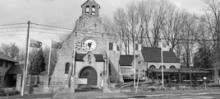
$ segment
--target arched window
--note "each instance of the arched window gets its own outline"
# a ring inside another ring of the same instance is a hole
[[[93,4],[92,8],[92,12],[95,12],[96,8]]]
[[[167,67],[163,65],[163,66],[158,67],[160,68],[158,69],[162,69],[162,68],[163,67],[163,69],[167,69],[165,68]]]
[[[95,15],[96,11],[96,8],[93,4],[92,9],[92,15]]]
[[[173,65],[169,67],[171,68],[169,69],[175,69],[177,68]]]
[[[65,74],[68,74],[69,72],[70,67],[70,63],[67,62],[65,65]]]
[[[156,66],[154,65],[152,65],[148,68],[151,69],[156,69]]]
[[[86,9],[86,13],[89,13],[90,12],[90,8],[87,4]]]

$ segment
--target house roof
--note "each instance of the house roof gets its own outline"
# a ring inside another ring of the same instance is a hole
[[[133,55],[121,55],[120,58],[119,62],[120,66],[132,66],[133,59],[134,59]]]
[[[103,55],[99,54],[94,54],[96,61],[97,62],[104,62],[104,60]],[[87,55],[85,54],[76,53],[76,59],[74,60],[79,61],[83,61],[83,58]]]
[[[144,61],[147,62],[161,62],[161,48],[144,47],[143,47],[142,50],[142,54],[144,58]],[[163,51],[163,59],[164,63],[179,63],[180,61],[176,56],[174,52],[172,51]]]
[[[0,60],[3,60],[16,63],[17,62],[19,61],[14,60],[14,59],[0,53]]]
[[[13,66],[8,70],[7,74],[22,74],[24,72],[22,70],[24,66],[24,64],[20,64],[18,65]]]

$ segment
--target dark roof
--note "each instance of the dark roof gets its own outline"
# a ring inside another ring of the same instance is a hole
[[[142,50],[142,54],[144,58],[145,62],[161,62],[161,48],[144,47],[143,47]],[[163,59],[164,63],[179,63],[180,61],[176,56],[174,52],[172,51],[163,51]]]
[[[119,62],[120,66],[132,66],[133,59],[134,59],[133,55],[121,55],[120,58]]]
[[[97,62],[104,62],[104,60],[103,55],[99,54],[94,54],[96,61]],[[76,53],[76,59],[74,60],[79,61],[83,61],[83,59],[86,54],[84,54]]]
[[[104,62],[104,60],[103,55],[99,54],[95,54],[96,62]]]
[[[86,54],[82,54],[76,53],[76,58],[75,56],[76,59],[74,60],[79,61],[83,61],[83,59]]]
[[[19,61],[14,60],[14,59],[0,53],[0,60],[3,60],[16,63],[17,62]]]
[[[19,65],[12,66],[8,71],[7,74],[22,74],[23,70],[22,72],[23,65],[19,64]]]

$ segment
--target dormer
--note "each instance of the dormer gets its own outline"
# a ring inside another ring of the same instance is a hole
[[[86,2],[81,5],[82,11],[82,15],[98,16],[99,16],[99,12],[100,6],[95,0],[87,0]]]

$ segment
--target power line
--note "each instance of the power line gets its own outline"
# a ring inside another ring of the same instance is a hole
[[[0,26],[3,26],[1,27],[6,26],[10,26],[19,25],[23,25],[27,23],[15,23],[13,24],[1,24]]]
[[[41,24],[36,23],[32,23],[30,24],[41,26],[54,28],[63,29],[70,30],[74,30],[72,29],[62,27],[54,26]]]
[[[41,33],[43,32],[45,34],[53,34],[66,35],[71,34],[72,31],[73,33],[73,30],[68,28],[55,26],[48,25],[35,23],[30,23],[36,26],[41,26],[39,27],[33,27],[33,26],[30,28],[35,29],[40,29],[36,31],[37,30],[29,30],[32,32],[37,32]],[[183,41],[195,42],[202,41],[218,41],[215,39],[189,39],[178,38],[174,39],[178,42]],[[111,36],[115,37],[119,35],[117,33],[103,32],[90,32],[93,34],[98,34],[101,36],[99,37],[95,37],[98,38],[102,38],[107,35],[110,36]],[[7,26],[20,25],[22,24],[23,25],[27,23],[16,23],[14,24],[6,24],[0,25],[1,26]],[[22,27],[9,27],[7,28],[0,28],[1,29],[8,29],[9,31],[8,31],[7,31],[8,33],[10,31],[10,34],[14,30],[11,31],[10,30],[12,29],[20,28]],[[74,31],[77,34],[83,34],[87,35],[91,33],[86,33],[82,31]],[[149,37],[143,36],[145,37],[136,37],[140,39],[140,38],[147,39],[155,39],[154,37]],[[164,38],[158,37],[160,38],[155,38],[158,40],[174,40],[172,39]],[[131,37],[127,38],[127,36],[125,40],[132,40],[132,38]],[[1,33],[0,35],[4,35],[3,32],[0,32]],[[14,32],[17,33],[18,32],[17,30],[15,31]],[[45,31],[40,31],[42,30],[47,30]],[[57,30],[58,31],[60,32],[58,34]],[[26,27],[23,28],[26,29]],[[52,32],[47,32],[50,31]],[[67,34],[62,34],[65,33]],[[25,30],[24,32],[26,32]],[[54,32],[55,30],[56,32]],[[6,33],[5,35],[7,35]],[[41,28],[42,27],[44,28]],[[4,32],[5,34],[5,31]]]
[[[69,32],[69,33],[73,31],[71,30],[62,30],[58,29],[46,28],[34,27],[29,28],[32,29],[38,29],[48,31],[58,31],[65,32]]]

